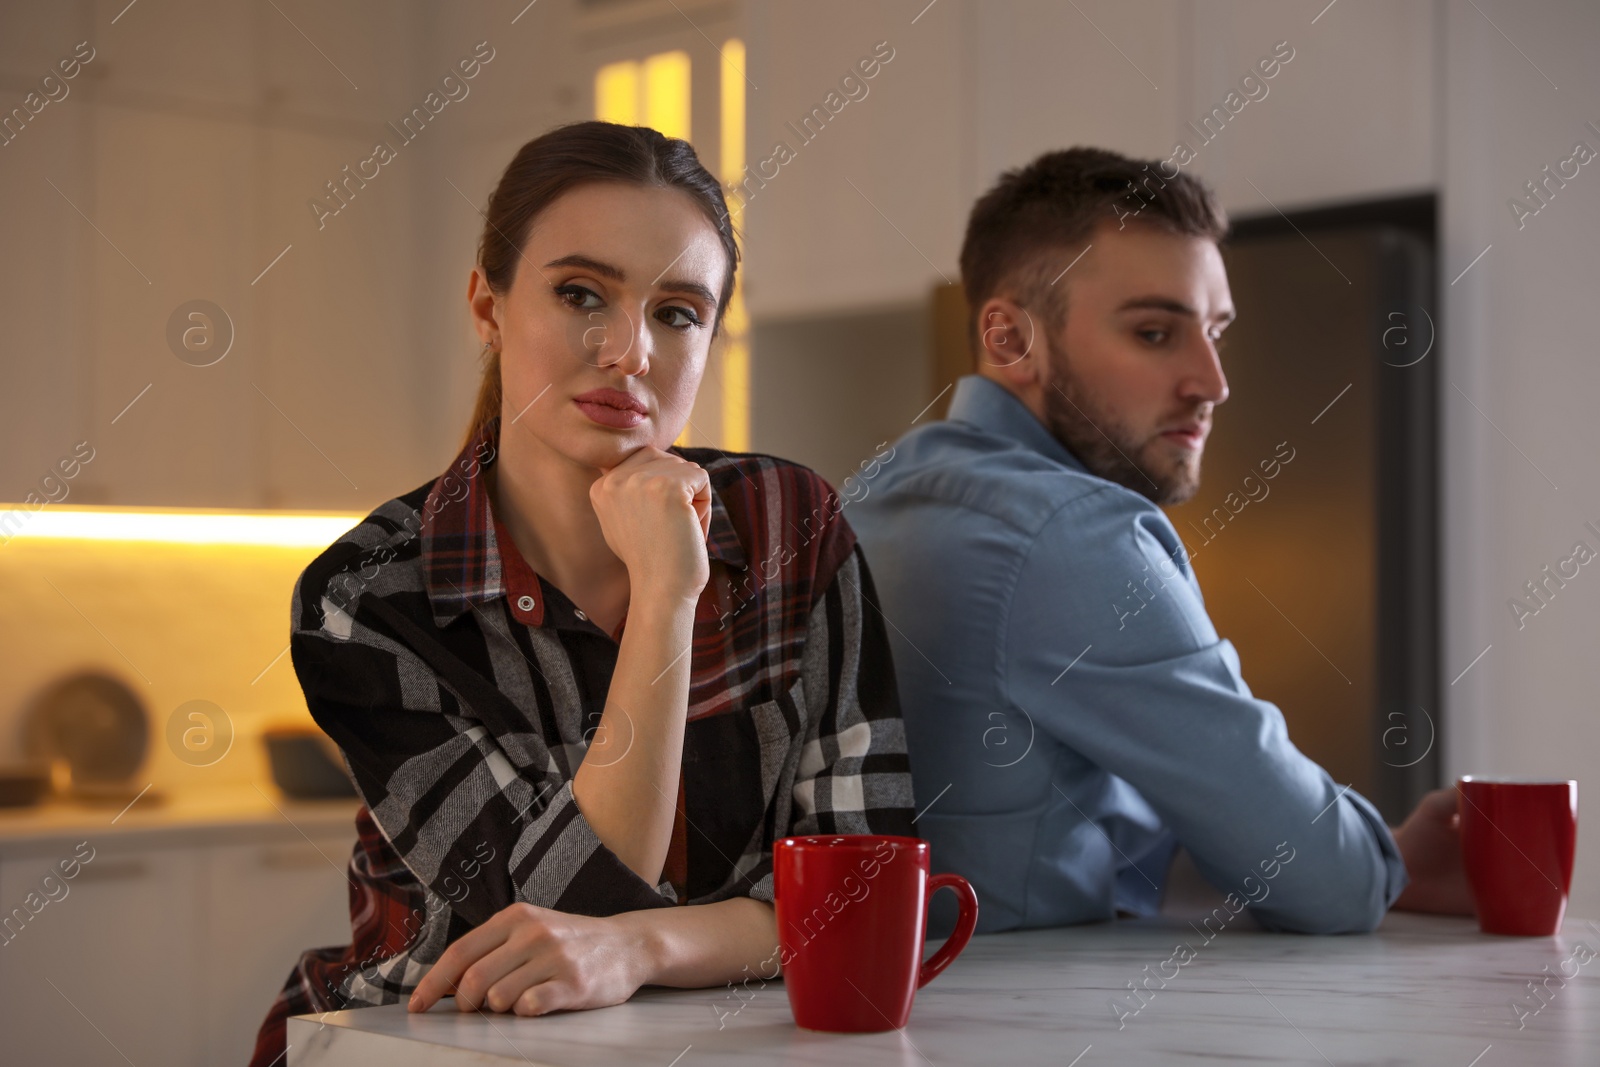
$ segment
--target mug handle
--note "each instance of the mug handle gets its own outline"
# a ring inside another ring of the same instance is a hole
[[[938,889],[951,888],[959,895],[959,913],[955,928],[940,948],[921,965],[917,989],[922,988],[942,972],[966,946],[975,929],[978,916],[978,901],[974,890],[966,879],[954,873],[938,873],[929,878],[927,892],[930,898]]]

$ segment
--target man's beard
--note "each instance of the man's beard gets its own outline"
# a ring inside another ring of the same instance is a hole
[[[1200,476],[1200,456],[1198,452],[1157,467],[1142,456],[1150,442],[1142,441],[1106,406],[1085,392],[1067,368],[1063,354],[1056,349],[1049,353],[1049,379],[1044,390],[1045,423],[1052,435],[1080,460],[1091,473],[1129,489],[1162,506],[1180,504],[1190,499],[1198,489]]]

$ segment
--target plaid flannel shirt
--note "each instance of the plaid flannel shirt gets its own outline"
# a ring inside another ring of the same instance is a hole
[[[442,477],[381,506],[317,558],[300,577],[293,596],[291,656],[313,718],[339,746],[363,803],[349,869],[352,945],[305,951],[262,1026],[253,1063],[264,1067],[282,1054],[287,1016],[402,1001],[452,941],[514,902],[597,916],[677,904],[705,904],[741,895],[773,901],[772,847],[783,835],[821,833],[913,834],[911,781],[889,647],[868,571],[837,496],[810,470],[772,457],[693,448],[672,450],[708,470],[711,482],[710,579],[697,604],[680,782],[669,854],[660,885],[644,881],[602,843],[573,800],[572,780],[604,708],[621,632],[607,634],[522,559],[493,510],[483,475],[498,453],[498,419],[474,439]]]

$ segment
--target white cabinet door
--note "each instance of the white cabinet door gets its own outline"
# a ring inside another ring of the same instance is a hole
[[[201,1064],[201,1014],[199,894],[201,855],[198,849],[138,849],[91,842],[95,852],[70,881],[59,880],[58,861],[72,857],[72,850],[7,857],[0,864],[0,906],[14,919],[0,948],[0,1032],[5,1062],[40,1067],[124,1067],[128,1062],[178,1067]],[[26,903],[31,892],[47,900],[47,892],[58,897],[31,914]],[[29,916],[24,922],[13,915],[16,907]]]
[[[207,850],[207,888],[206,957],[203,974],[208,997],[204,1023],[208,1064],[246,1064],[258,1031],[273,1001],[304,949],[351,943],[346,869],[355,837],[352,832],[337,837],[297,838],[274,843],[220,846]]]

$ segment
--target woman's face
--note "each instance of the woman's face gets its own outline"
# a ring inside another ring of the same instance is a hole
[[[533,222],[509,292],[494,298],[476,270],[468,297],[483,340],[492,340],[501,348],[502,406],[501,447],[538,443],[585,467],[610,468],[644,445],[668,448],[686,424],[706,363],[717,303],[728,265],[717,231],[690,195],[680,190],[612,182],[583,185],[562,195]]]

